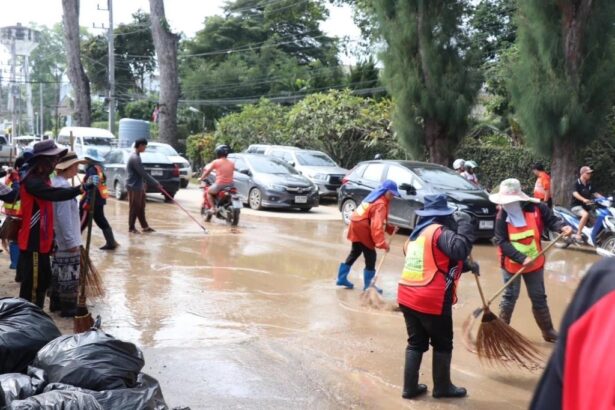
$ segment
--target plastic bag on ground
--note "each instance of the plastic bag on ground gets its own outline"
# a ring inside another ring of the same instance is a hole
[[[35,395],[41,393],[46,384],[43,370],[30,367],[28,370],[28,375],[17,373],[9,373],[0,375],[0,410],[15,400],[22,400]]]
[[[48,343],[61,335],[59,330],[51,318],[36,305],[19,298],[0,298],[0,374],[7,373],[24,373],[38,351]]]
[[[89,394],[94,397],[104,410],[169,410],[164,400],[160,386],[156,379],[141,372],[138,377],[137,385],[132,388],[123,388],[111,390],[100,391],[100,392],[84,389],[69,385],[58,383],[49,384],[44,391],[77,391]]]
[[[48,383],[61,383],[96,391],[135,387],[137,383],[137,378],[144,364],[143,355],[140,349],[133,344],[119,340],[99,330],[91,330],[83,333],[60,337],[47,344],[38,352],[32,366],[42,369],[46,372]]]
[[[27,399],[14,401],[9,405],[8,410],[103,410],[94,397],[86,393],[74,391],[52,391],[33,396]]]

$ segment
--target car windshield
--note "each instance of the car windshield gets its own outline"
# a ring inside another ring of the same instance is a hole
[[[259,173],[274,174],[297,174],[297,171],[285,162],[284,161],[266,157],[261,157],[255,156],[248,159],[250,164],[253,168],[255,172]]]
[[[84,141],[84,145],[105,146],[113,146],[114,139],[113,138],[101,137],[84,137],[83,140]]]
[[[336,166],[336,163],[330,158],[326,154],[317,152],[297,152],[296,154],[299,164],[305,166]]]
[[[479,190],[476,186],[454,172],[435,167],[417,167],[411,169],[420,179],[436,188],[448,190]]]
[[[160,153],[167,156],[177,156],[179,155],[175,150],[174,148],[168,145],[147,145],[146,150],[146,152]]]

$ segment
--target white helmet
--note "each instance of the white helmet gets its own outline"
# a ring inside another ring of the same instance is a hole
[[[456,159],[453,163],[453,168],[456,170],[462,169],[464,167],[465,161],[464,159],[458,158],[460,159]]]
[[[471,160],[466,162],[465,162],[464,166],[467,168],[469,168],[473,169],[478,167],[478,165],[475,161]]]

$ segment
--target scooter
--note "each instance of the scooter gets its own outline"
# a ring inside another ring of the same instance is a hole
[[[588,224],[583,228],[582,235],[582,243],[578,243],[572,236],[561,241],[560,247],[565,248],[571,245],[588,245],[596,249],[597,253],[602,256],[615,256],[615,208],[612,207],[613,203],[613,197],[607,198],[599,198],[591,203],[590,220]],[[580,219],[569,210],[562,207],[554,207],[553,211],[555,215],[563,219],[574,231],[578,231]],[[550,239],[557,235],[557,233],[549,232]],[[587,226],[593,223],[591,226]]]
[[[242,202],[235,187],[227,187],[216,194],[216,210],[215,214],[216,218],[223,220],[229,225],[234,226],[238,225],[240,215],[240,211],[243,206]],[[211,181],[207,180],[201,181],[201,187],[204,191],[203,202],[201,209],[201,214],[206,222],[210,222],[214,214],[210,210],[208,192],[208,190],[211,185]]]

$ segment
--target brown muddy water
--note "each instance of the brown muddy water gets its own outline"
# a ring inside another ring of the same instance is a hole
[[[360,307],[361,259],[356,263],[350,278],[355,284],[355,290],[336,289],[334,282],[337,268],[349,250],[343,223],[335,217],[337,210],[322,206],[315,216],[289,218],[287,214],[244,212],[238,228],[232,229],[220,223],[210,224],[210,235],[206,235],[175,206],[157,201],[148,202],[147,216],[156,233],[128,236],[126,224],[127,203],[110,200],[106,211],[121,247],[113,253],[93,251],[93,260],[103,275],[107,293],[101,300],[92,301],[92,312],[103,317],[104,330],[117,337],[131,341],[144,348],[147,372],[159,379],[169,405],[195,408],[281,408],[458,409],[526,409],[541,372],[485,367],[461,343],[461,324],[480,303],[474,279],[469,275],[460,280],[459,301],[454,310],[455,342],[452,369],[453,382],[468,389],[467,399],[435,400],[429,395],[413,401],[400,399],[406,334],[403,318],[400,313],[375,311]],[[546,270],[547,295],[554,322],[558,324],[583,273],[598,259],[593,253],[574,250],[554,250],[549,255]],[[488,296],[503,284],[496,263],[496,249],[486,242],[475,247],[474,258],[481,263],[481,281]],[[403,261],[401,247],[406,237],[397,234],[383,268],[381,280],[385,299],[394,300],[397,280]],[[552,346],[543,342],[532,316],[530,304],[524,288],[513,317],[512,326],[536,342],[547,358]],[[177,199],[197,215],[200,191],[191,189],[180,191]],[[423,360],[420,381],[432,388],[430,351]],[[102,234],[95,228],[94,246],[102,246]],[[70,321],[59,321],[68,332]],[[2,281],[6,283],[13,273],[5,273]]]

